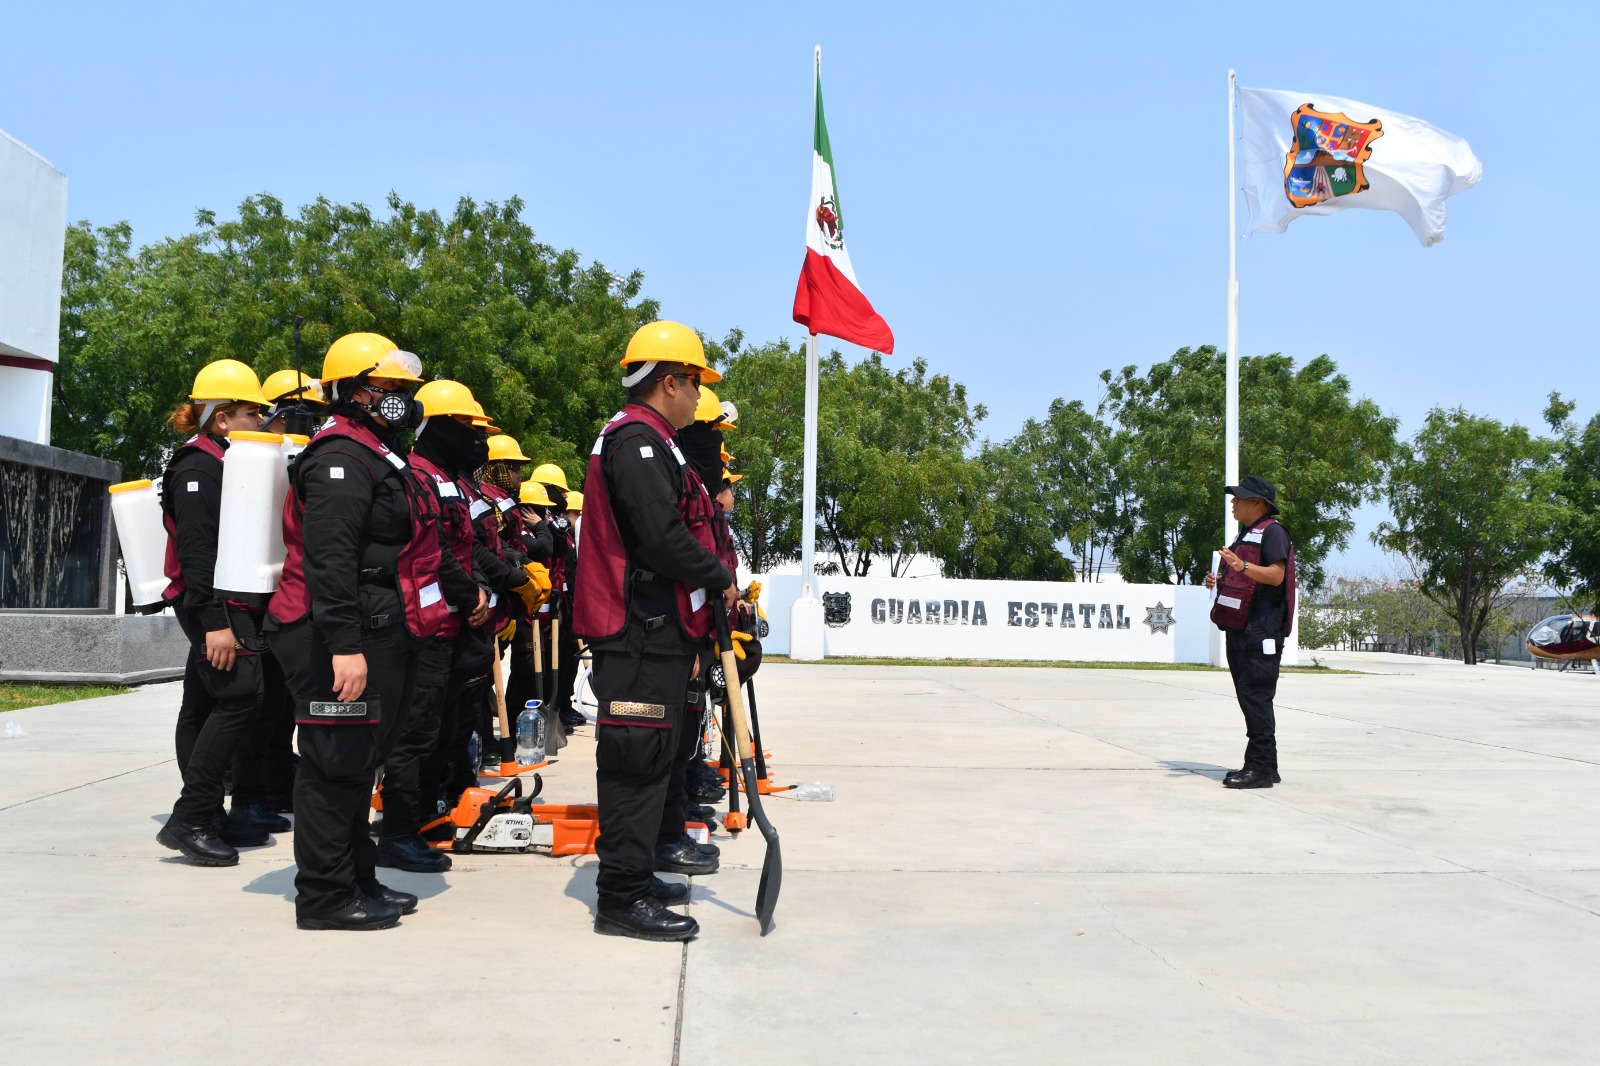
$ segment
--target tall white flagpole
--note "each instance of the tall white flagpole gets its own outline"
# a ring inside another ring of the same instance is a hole
[[[1235,70],[1228,71],[1228,184],[1229,270],[1227,289],[1225,472],[1225,485],[1237,485],[1239,476],[1239,286],[1237,272],[1237,245],[1238,241],[1236,155],[1235,113],[1237,104],[1237,91]],[[1231,542],[1235,527],[1228,501],[1224,495],[1224,543]]]
[[[817,458],[817,430],[819,415],[819,363],[817,334],[810,333],[807,340],[804,413],[803,503],[801,572],[802,576],[801,600],[813,600],[816,478]]]
[[[825,655],[824,612],[820,599],[815,594],[814,558],[816,515],[815,501],[816,493],[817,442],[819,414],[819,362],[817,333],[809,332],[807,342],[804,412],[803,481],[801,564],[801,593],[790,609],[789,656],[796,660],[819,660]],[[821,48],[817,45],[814,52],[814,74],[812,112],[815,123],[815,101],[820,89]]]

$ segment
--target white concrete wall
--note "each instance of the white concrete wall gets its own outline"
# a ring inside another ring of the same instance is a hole
[[[1191,586],[874,578],[817,578],[818,595],[847,593],[851,596],[849,621],[825,628],[826,655],[905,658],[1020,659],[1082,661],[1206,662],[1208,657],[1209,597],[1205,589]],[[799,595],[799,575],[764,576],[762,601],[771,629],[762,647],[775,654],[788,654],[789,608]],[[1164,633],[1145,623],[1146,616],[1159,605],[1174,618]],[[1071,607],[1070,625],[1062,608]]]
[[[0,130],[0,357],[57,363],[61,283],[67,208],[67,179],[46,160]],[[13,366],[0,367],[0,434],[44,444],[49,444],[50,374],[44,369]]]

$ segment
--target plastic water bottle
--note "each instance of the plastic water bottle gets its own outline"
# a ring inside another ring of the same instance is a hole
[[[830,785],[813,781],[807,781],[796,784],[792,790],[794,798],[800,801],[823,802],[831,802],[835,799],[834,788]]]
[[[518,717],[516,728],[516,762],[525,767],[546,762],[546,727],[545,718],[541,711],[541,700],[529,700]]]

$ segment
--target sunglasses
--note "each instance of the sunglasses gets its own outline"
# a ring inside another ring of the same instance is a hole
[[[674,373],[663,376],[676,379],[680,381],[692,381],[694,387],[697,391],[701,385],[701,375],[697,373]]]

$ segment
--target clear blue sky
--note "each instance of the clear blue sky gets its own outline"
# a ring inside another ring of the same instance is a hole
[[[556,5],[528,3],[12,5],[4,25],[7,59],[0,124],[69,175],[71,218],[131,222],[140,243],[187,231],[199,206],[227,214],[247,194],[267,190],[294,207],[318,195],[379,205],[391,189],[425,207],[521,195],[540,238],[621,271],[641,268],[664,313],[716,336],[737,325],[754,341],[801,334],[789,319],[809,178],[812,45],[824,46],[824,92],[854,261],[863,286],[898,334],[895,366],[921,356],[989,408],[988,434],[1004,438],[1056,396],[1095,402],[1101,368],[1158,361],[1180,346],[1223,342],[1226,263],[1225,70],[1237,67],[1242,85],[1345,96],[1420,117],[1467,138],[1486,167],[1481,185],[1450,201],[1446,242],[1424,250],[1398,216],[1361,212],[1296,221],[1286,234],[1241,242],[1242,353],[1332,354],[1358,391],[1400,418],[1408,436],[1435,403],[1535,426],[1551,388],[1579,397],[1584,418],[1600,403],[1600,365],[1588,325],[1596,306],[1599,149],[1585,118],[1593,96],[1600,6],[1589,4],[1411,4],[1292,13],[1288,4],[1085,5],[677,4]],[[1345,565],[1352,572],[1380,564],[1364,537],[1382,512],[1367,512]]]

